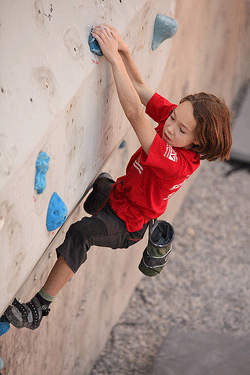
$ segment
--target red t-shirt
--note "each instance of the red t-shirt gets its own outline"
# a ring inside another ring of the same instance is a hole
[[[141,147],[134,153],[130,160],[126,169],[126,175],[118,178],[111,192],[109,199],[110,205],[113,210],[124,222],[129,232],[139,231],[150,219],[156,219],[165,212],[167,206],[168,200],[182,185],[185,181],[200,165],[200,156],[193,151],[182,148],[172,147],[165,142],[161,137],[163,128],[167,119],[172,111],[176,106],[158,94],[156,92],[148,103],[146,109],[146,113],[155,121],[159,123],[156,129],[157,133],[152,144],[148,156]]]

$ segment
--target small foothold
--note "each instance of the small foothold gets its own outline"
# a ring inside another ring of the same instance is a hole
[[[67,208],[65,204],[55,191],[51,198],[48,209],[47,216],[47,220],[46,224],[47,228],[48,231],[52,231],[56,229],[62,225],[65,221],[67,217],[68,212]]]
[[[50,158],[46,153],[47,152],[40,152],[38,157],[36,161],[36,168],[35,185],[35,189],[39,195],[40,194],[44,192],[46,185],[46,174],[48,170],[49,166],[49,162]]]
[[[9,330],[10,326],[10,324],[6,317],[3,315],[0,319],[0,336],[4,334]]]
[[[99,56],[102,56],[103,54],[100,47],[98,42],[97,41],[92,35],[92,29],[91,32],[90,32],[88,41],[90,48],[91,52]]]
[[[4,363],[2,358],[0,356],[0,370],[2,370],[4,366]]]
[[[3,217],[1,215],[0,217],[0,231],[3,229],[5,222]]]
[[[126,143],[126,142],[124,139],[119,146],[120,149],[125,147]]]
[[[152,50],[156,50],[163,41],[172,37],[176,34],[178,27],[178,25],[177,21],[167,16],[158,14],[156,17],[154,27],[153,39],[152,44]]]

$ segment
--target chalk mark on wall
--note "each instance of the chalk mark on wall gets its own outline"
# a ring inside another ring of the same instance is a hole
[[[34,4],[33,15],[35,19],[38,26],[41,27],[44,23],[44,12],[43,5],[41,0],[36,0]]]
[[[84,49],[81,37],[77,30],[73,28],[70,28],[64,35],[64,43],[69,53],[74,60],[79,61],[83,60],[84,58]]]
[[[32,77],[39,87],[48,95],[52,97],[55,96],[57,90],[56,87],[56,81],[54,76],[51,70],[48,68],[42,66],[42,67],[33,68],[32,73]]]
[[[44,14],[49,20],[50,21],[51,21],[53,9],[53,5],[51,3],[50,5],[50,9],[48,14]]]

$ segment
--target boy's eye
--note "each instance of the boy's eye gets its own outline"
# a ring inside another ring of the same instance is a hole
[[[185,133],[181,127],[180,130],[184,135]]]
[[[173,115],[172,114],[170,117],[173,121],[174,119]]]

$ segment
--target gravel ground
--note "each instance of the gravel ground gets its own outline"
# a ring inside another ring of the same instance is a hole
[[[168,264],[159,276],[152,278],[144,277],[137,287],[126,310],[113,330],[104,350],[92,370],[91,375],[104,374],[121,375],[150,374],[154,358],[169,329],[173,327],[186,330],[195,330],[201,332],[213,332],[243,336],[249,334],[250,330],[250,258],[248,252],[250,241],[249,227],[250,219],[250,174],[248,169],[241,169],[231,174],[232,166],[227,163],[205,161],[197,178],[190,190],[173,224],[176,234],[172,253]]]

